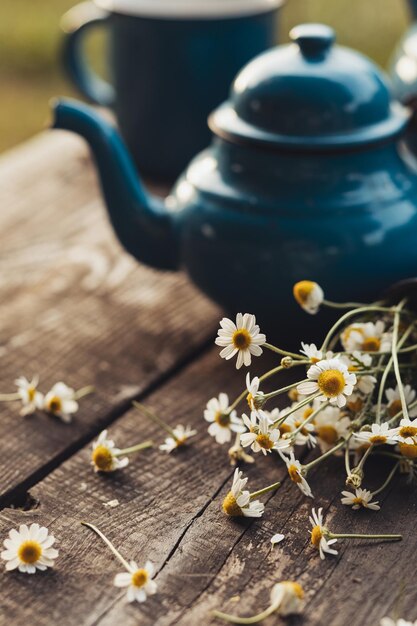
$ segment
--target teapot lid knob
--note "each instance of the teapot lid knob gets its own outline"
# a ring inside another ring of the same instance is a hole
[[[335,40],[335,32],[331,27],[321,24],[305,24],[294,27],[290,32],[290,37],[299,47],[303,56],[309,58],[325,54],[331,47]]]

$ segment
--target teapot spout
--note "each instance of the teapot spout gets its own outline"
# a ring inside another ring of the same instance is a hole
[[[98,168],[101,186],[111,222],[120,241],[127,251],[140,261],[158,269],[176,270],[179,264],[178,243],[172,218],[163,201],[147,193],[136,171],[134,164],[122,139],[113,126],[104,120],[90,107],[71,100],[58,100],[53,105],[54,117],[53,128],[72,131],[82,136],[89,144]]]

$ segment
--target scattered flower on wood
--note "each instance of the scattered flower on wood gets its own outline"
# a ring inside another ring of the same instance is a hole
[[[52,547],[55,542],[54,536],[50,534],[47,528],[36,523],[32,523],[29,527],[25,524],[20,525],[19,530],[13,529],[9,531],[9,536],[3,541],[5,550],[1,552],[1,558],[6,561],[6,570],[10,571],[16,569],[23,573],[34,574],[37,570],[42,571],[54,566],[56,558],[58,557],[58,550]]]

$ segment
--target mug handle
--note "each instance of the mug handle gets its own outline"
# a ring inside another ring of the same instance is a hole
[[[61,25],[64,35],[62,53],[64,68],[72,81],[84,96],[94,103],[103,106],[113,106],[115,99],[115,92],[113,87],[94,72],[89,66],[84,56],[83,40],[85,35],[90,28],[105,25],[110,15],[107,11],[101,9],[91,2],[83,2],[68,11],[62,18]]]

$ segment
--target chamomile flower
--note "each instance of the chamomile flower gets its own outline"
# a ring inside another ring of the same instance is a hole
[[[164,443],[159,446],[160,451],[165,451],[169,453],[178,448],[183,446],[187,444],[188,439],[197,434],[197,430],[192,429],[188,426],[184,427],[184,426],[180,424],[173,428],[172,431],[174,436],[170,436],[166,438]]]
[[[36,523],[32,523],[29,527],[25,524],[20,525],[19,530],[12,529],[9,533],[9,537],[4,540],[4,544],[5,550],[1,552],[1,558],[6,561],[6,570],[10,571],[16,569],[24,573],[33,574],[38,570],[44,571],[49,567],[53,567],[55,560],[58,556],[58,550],[52,547],[55,541],[54,536],[49,534],[48,529]]]
[[[329,359],[333,357],[333,352],[328,350],[324,356],[323,352],[317,348],[316,344],[312,343],[308,344],[301,342],[302,350],[301,348],[300,353],[307,357],[311,363],[315,364],[320,361],[324,358]]]
[[[321,287],[315,282],[307,280],[303,280],[295,284],[293,288],[293,295],[298,304],[309,314],[316,314],[318,311],[320,306],[323,302],[324,298],[324,293]]]
[[[279,428],[282,435],[289,435],[302,426],[302,427],[296,435],[289,439],[293,445],[307,445],[313,448],[316,444],[316,440],[314,436],[314,426],[311,422],[301,426],[308,419],[315,409],[310,404],[294,411],[280,424]],[[295,405],[294,405],[288,409],[283,409],[279,415],[283,420],[289,410],[293,410]]]
[[[354,433],[354,437],[361,441],[374,445],[381,445],[385,444],[394,445],[397,443],[395,436],[399,429],[390,429],[388,422],[379,424],[377,423],[371,424],[371,431],[361,431]]]
[[[262,517],[264,510],[264,505],[258,500],[251,500],[250,492],[245,489],[248,479],[249,478],[242,478],[243,474],[239,469],[236,469],[234,473],[232,486],[230,491],[224,499],[222,507],[224,512],[228,515],[234,517]]]
[[[251,363],[251,356],[260,356],[263,352],[261,346],[266,343],[266,338],[265,334],[260,333],[260,329],[256,322],[255,315],[238,313],[236,317],[236,323],[227,318],[223,318],[220,323],[221,328],[218,331],[218,336],[214,342],[223,348],[219,355],[227,360],[232,358],[237,354],[236,368],[239,369],[242,365],[249,366]]]
[[[412,460],[417,459],[417,419],[412,420],[404,418],[400,422],[396,435],[393,437],[397,440],[400,453],[405,457]]]
[[[343,498],[342,496],[341,501],[343,505],[351,506],[353,510],[357,510],[363,507],[372,510],[376,511],[380,510],[380,507],[378,501],[372,502],[373,495],[370,491],[365,489],[357,488],[354,493],[347,491],[342,491]]]
[[[232,433],[242,433],[246,430],[241,421],[237,416],[235,411],[228,412],[229,402],[228,396],[224,393],[220,393],[219,397],[210,399],[204,412],[204,419],[211,423],[208,429],[208,433],[214,438],[218,444],[223,444],[231,441]]]
[[[393,417],[402,410],[402,406],[398,386],[394,389],[386,389],[385,394],[388,402],[387,407],[387,411],[390,417]],[[407,384],[403,388],[407,407],[415,401],[416,397],[416,392],[411,386]],[[417,417],[417,406],[408,410],[409,417]]]
[[[338,553],[335,549],[330,547],[337,542],[336,538],[328,539],[328,530],[324,527],[323,522],[322,508],[319,508],[317,513],[313,507],[312,514],[309,518],[312,528],[310,532],[311,540],[312,545],[319,550],[320,558],[324,561],[326,554],[338,555]]]
[[[289,456],[280,452],[279,452],[281,457],[285,462],[290,479],[294,482],[303,494],[307,496],[312,498],[314,497],[310,487],[306,479],[305,479],[303,466],[301,464],[295,457],[293,452],[291,449]]]
[[[335,446],[336,443],[342,438],[346,438],[349,433],[349,429],[351,421],[348,417],[343,415],[339,408],[332,406],[328,406],[315,416],[314,424],[315,432],[318,438],[321,451],[325,452]]]
[[[372,363],[372,356],[368,353],[362,353],[356,349],[350,357],[346,355],[339,357],[346,365],[348,367],[348,371],[357,373],[358,370],[365,370],[371,367]],[[367,374],[357,375],[357,381],[354,389],[364,395],[368,395],[372,393],[375,387],[377,380],[373,375]]]
[[[271,591],[271,605],[277,605],[276,611],[279,615],[284,616],[299,614],[302,612],[304,604],[303,600],[304,598],[304,592],[302,586],[298,583],[291,581],[285,581],[280,583],[275,584]]]
[[[332,359],[320,361],[309,368],[307,372],[307,378],[311,380],[298,384],[297,391],[303,395],[312,395],[318,392],[322,392],[318,399],[322,401],[329,401],[333,404],[337,404],[339,408],[343,407],[346,403],[346,398],[352,394],[354,386],[356,383],[356,377],[354,373],[349,373],[347,366],[339,358],[332,358]]]
[[[251,428],[250,432],[241,434],[240,442],[243,447],[251,446],[252,451],[256,453],[261,451],[265,455],[273,449],[277,450],[280,449],[289,448],[290,446],[289,442],[282,439],[280,439],[280,432],[278,428],[274,428],[267,415],[265,415],[263,411],[259,411],[258,414],[257,423],[251,421]]]
[[[18,393],[22,402],[23,406],[20,412],[22,416],[30,415],[36,411],[43,408],[43,402],[44,398],[42,393],[38,391],[37,387],[39,382],[38,376],[36,376],[30,381],[22,376],[15,380],[15,383],[18,389],[17,393]]]
[[[251,380],[249,371],[246,377],[246,387],[248,392],[247,399],[248,404],[251,411],[256,410],[261,408],[264,403],[263,397],[264,393],[261,391],[259,391],[260,379],[257,377],[255,377]]]
[[[128,465],[129,461],[128,457],[119,458],[120,449],[116,447],[114,441],[107,438],[107,430],[103,430],[100,434],[97,440],[93,444],[92,449],[91,462],[96,472],[112,472],[118,469],[122,469]]]
[[[136,601],[140,603],[145,602],[147,598],[147,596],[155,594],[157,590],[157,585],[153,578],[155,574],[155,569],[153,564],[151,561],[147,561],[144,567],[140,568],[135,561],[130,561],[130,571],[117,574],[114,579],[114,586],[122,588],[127,588],[127,601],[132,602]]]
[[[62,382],[57,382],[46,395],[44,398],[43,407],[46,411],[58,417],[63,421],[67,423],[71,422],[72,414],[76,413],[79,405],[75,399],[75,391]]]
[[[341,341],[345,350],[349,352],[359,351],[366,352],[387,352],[391,350],[392,344],[392,334],[385,332],[385,323],[380,320],[375,323],[371,322],[363,323],[356,323],[349,326],[345,329],[341,335]]]

